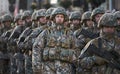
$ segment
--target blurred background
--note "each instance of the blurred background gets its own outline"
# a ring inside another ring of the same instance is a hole
[[[25,10],[29,10],[33,11],[37,9],[44,8],[49,9],[47,8],[61,6],[65,8],[65,9],[70,11],[77,10],[83,11],[92,10],[97,7],[103,7],[105,9],[110,11],[115,10],[120,10],[120,4],[119,6],[120,0],[0,0],[0,16],[6,13],[13,13],[11,14],[15,15],[19,12],[21,13]]]

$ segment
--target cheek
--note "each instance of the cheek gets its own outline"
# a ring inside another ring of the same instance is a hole
[[[100,18],[98,17],[96,17],[96,22],[98,22]]]
[[[62,23],[64,20],[64,18],[61,18]]]

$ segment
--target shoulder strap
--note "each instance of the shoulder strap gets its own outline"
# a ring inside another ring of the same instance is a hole
[[[101,49],[102,47],[102,39],[100,38],[98,38],[98,48]]]

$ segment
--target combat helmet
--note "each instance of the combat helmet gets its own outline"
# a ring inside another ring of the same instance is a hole
[[[19,21],[17,20],[21,19],[22,14],[17,14],[14,19],[14,22]]]
[[[37,11],[36,16],[37,21],[38,19],[39,18],[43,16],[46,16],[46,9],[41,9]]]
[[[114,16],[118,19],[120,19],[120,11],[116,11],[114,14]]]
[[[91,19],[94,21],[96,15],[99,14],[104,14],[105,12],[105,10],[101,8],[96,8],[92,11],[91,15]]]
[[[55,8],[52,13],[50,18],[53,20],[54,17],[58,14],[63,14],[65,18],[66,21],[67,15],[66,10],[64,8],[60,7],[57,8]]]
[[[24,11],[22,15],[21,19],[24,20],[28,17],[31,17],[31,13],[28,9],[27,11]]]
[[[100,28],[104,26],[114,27],[118,25],[117,21],[113,14],[109,13],[105,13],[100,19],[98,23],[98,28]]]
[[[81,23],[82,23],[86,20],[90,20],[91,18],[90,19],[91,15],[91,11],[87,11],[83,13],[81,19]]]
[[[80,20],[81,18],[81,13],[77,11],[75,11],[71,13],[69,19],[72,20],[76,19]]]
[[[2,21],[3,23],[7,21],[13,22],[11,21],[13,21],[13,17],[9,14],[6,14],[2,16]]]
[[[32,14],[31,19],[32,17],[32,21],[38,20],[36,19],[37,11],[34,11]]]
[[[46,18],[50,18],[51,15],[53,10],[55,9],[53,8],[49,8],[46,12]]]

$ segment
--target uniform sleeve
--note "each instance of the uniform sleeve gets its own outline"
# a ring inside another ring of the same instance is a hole
[[[42,53],[45,46],[45,31],[43,31],[37,38],[35,41],[35,43],[33,45],[33,49],[32,53],[33,51],[32,55],[33,69],[36,70],[40,69],[42,64]]]
[[[98,56],[93,53],[92,54],[92,50],[91,52],[90,49],[94,49],[95,50],[94,48],[91,48],[92,44],[92,39],[91,41],[87,43],[85,47],[83,48],[79,57],[79,61],[81,62],[79,62],[82,67],[88,69],[92,68],[94,65],[104,65],[105,63],[105,59],[102,58]]]

